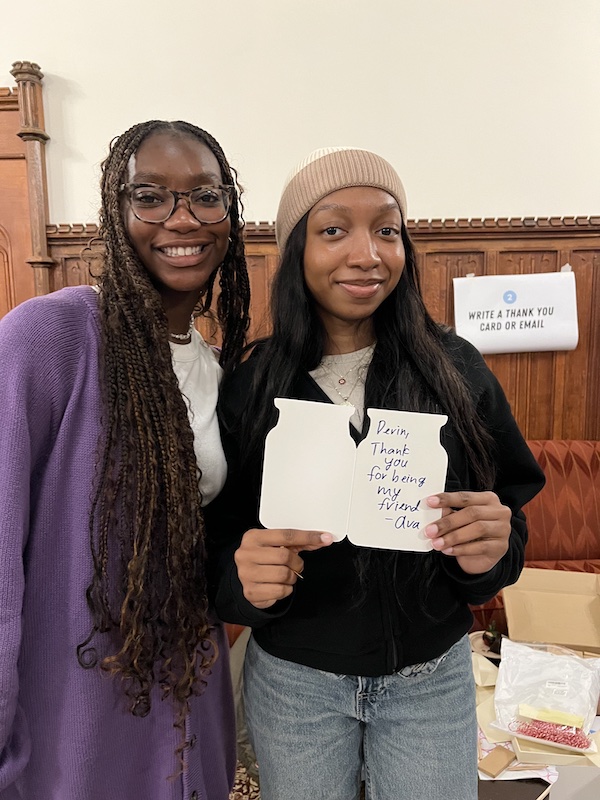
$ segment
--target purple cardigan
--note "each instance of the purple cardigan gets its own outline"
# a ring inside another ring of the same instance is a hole
[[[92,625],[84,594],[91,577],[88,520],[100,415],[97,298],[91,287],[75,287],[27,301],[7,315],[0,324],[0,800],[214,800],[226,800],[233,777],[235,758],[233,711],[229,677],[227,641],[221,625],[216,627],[220,655],[203,694],[192,700],[187,725],[186,769],[177,778],[168,780],[177,770],[174,751],[180,740],[171,703],[155,696],[149,716],[137,719],[126,710],[121,685],[97,669],[82,669],[77,660],[75,647],[87,637]],[[101,635],[94,641],[100,652]]]

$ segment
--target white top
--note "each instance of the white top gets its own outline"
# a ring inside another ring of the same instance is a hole
[[[170,343],[174,371],[187,407],[190,423],[194,436],[194,447],[198,464],[201,471],[200,490],[202,494],[202,506],[206,505],[217,496],[226,481],[227,467],[221,442],[216,409],[219,385],[222,375],[222,371],[214,351],[206,344],[197,330],[193,328],[191,342],[187,344]]]

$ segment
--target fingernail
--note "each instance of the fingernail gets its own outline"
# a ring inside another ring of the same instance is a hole
[[[440,502],[440,501],[439,497],[435,496],[431,496],[427,498],[426,497],[426,501],[430,507],[435,507],[439,506]]]
[[[438,526],[434,524],[429,524],[425,529],[425,535],[431,538],[432,538],[438,535],[439,531]]]
[[[450,547],[446,549],[441,551],[443,554],[448,555],[452,555],[453,553],[453,547]]]
[[[444,539],[442,538],[437,538],[439,539],[434,539],[432,542],[432,546],[436,549],[441,550],[444,546]]]
[[[322,543],[327,544],[329,544],[333,542],[333,536],[329,533],[322,533],[320,537]]]

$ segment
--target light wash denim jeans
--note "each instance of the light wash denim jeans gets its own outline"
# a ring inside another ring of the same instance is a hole
[[[465,636],[442,656],[426,663],[407,667],[393,675],[377,677],[347,676],[324,672],[273,657],[250,639],[245,664],[245,692],[248,729],[257,756],[262,800],[358,800],[362,775],[364,775],[367,800],[477,800],[477,763],[475,697],[469,641]]]

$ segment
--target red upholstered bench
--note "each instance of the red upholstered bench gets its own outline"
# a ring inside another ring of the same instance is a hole
[[[600,573],[600,442],[579,440],[531,440],[528,444],[545,473],[547,481],[544,488],[524,509],[528,521],[529,538],[525,554],[525,565],[533,568]],[[486,604],[472,607],[475,618],[474,629],[485,629],[493,619],[499,631],[506,633],[506,621],[501,593]]]

